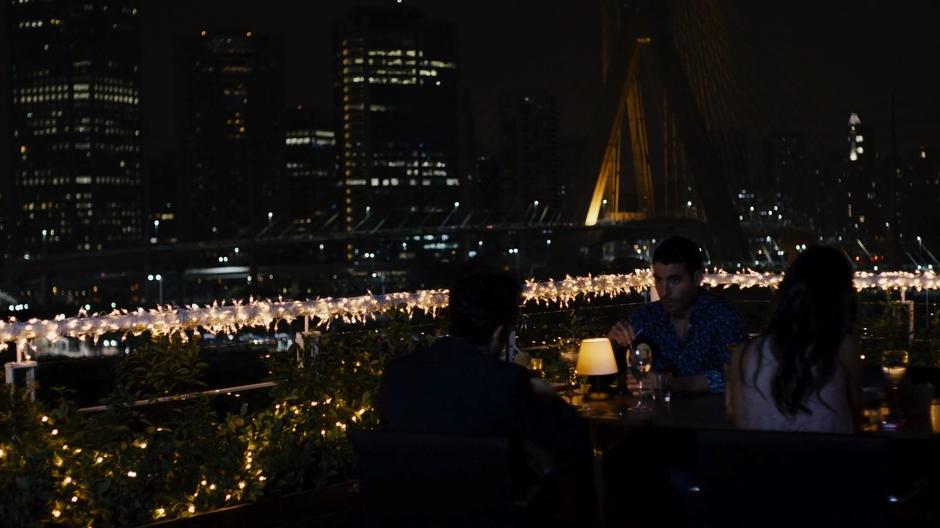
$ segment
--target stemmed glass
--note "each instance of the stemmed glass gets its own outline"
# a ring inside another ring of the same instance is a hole
[[[907,351],[899,350],[889,350],[883,352],[881,362],[883,372],[889,385],[888,390],[885,395],[888,406],[888,414],[883,418],[882,423],[885,428],[895,428],[901,424],[902,420],[899,410],[900,405],[899,396],[899,385],[905,376],[909,363],[909,355]]]
[[[887,380],[895,389],[904,378],[909,362],[909,356],[907,351],[899,350],[884,351],[881,360],[882,370],[885,375]]]
[[[566,386],[566,396],[569,403],[573,403],[573,388],[577,383],[577,375],[575,369],[577,363],[579,343],[576,339],[566,339],[562,341],[560,357],[566,368],[567,379],[565,380]]]
[[[627,363],[631,373],[637,381],[638,385],[638,401],[636,407],[639,410],[646,409],[643,383],[647,375],[651,371],[652,365],[652,351],[649,345],[645,343],[641,343],[627,352]]]

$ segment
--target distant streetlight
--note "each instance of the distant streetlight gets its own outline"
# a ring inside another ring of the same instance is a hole
[[[163,298],[163,278],[161,274],[148,274],[147,278],[149,282],[150,281],[156,281],[158,285],[158,304],[162,305],[164,301]]]

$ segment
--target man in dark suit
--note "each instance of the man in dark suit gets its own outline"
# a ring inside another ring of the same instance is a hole
[[[470,436],[505,436],[518,448],[520,466],[525,466],[526,450],[549,455],[554,481],[577,479],[579,510],[592,510],[591,447],[586,425],[577,412],[551,391],[543,390],[544,384],[521,366],[501,360],[499,354],[506,346],[520,313],[521,289],[519,282],[506,274],[483,271],[468,271],[460,275],[451,289],[449,303],[450,333],[436,341],[429,349],[393,361],[385,369],[378,400],[378,407],[384,429],[394,432],[425,433]],[[536,468],[529,475],[541,473]]]

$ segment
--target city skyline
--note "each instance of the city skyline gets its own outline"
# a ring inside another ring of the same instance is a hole
[[[940,142],[940,103],[931,95],[940,92],[938,73],[929,67],[930,50],[940,48],[940,37],[929,29],[930,13],[936,14],[940,8],[927,0],[920,0],[901,8],[872,3],[861,5],[817,5],[807,2],[774,6],[774,12],[747,2],[734,2],[735,14],[748,30],[737,39],[756,38],[769,57],[747,57],[751,65],[760,68],[753,75],[769,74],[791,90],[784,105],[795,110],[789,121],[766,133],[799,131],[813,142],[833,145],[841,139],[839,122],[854,111],[887,135],[891,122],[890,94],[896,92],[896,127],[901,150],[911,151]],[[549,94],[559,99],[559,128],[567,135],[584,136],[592,125],[590,102],[602,87],[600,57],[600,4],[562,1],[546,7],[530,0],[474,3],[473,7],[414,0],[405,3],[423,9],[429,17],[456,21],[460,57],[465,65],[463,98],[470,99],[476,130],[497,130],[500,117],[495,104],[501,97]],[[263,10],[253,2],[225,2],[210,0],[191,5],[141,1],[143,100],[143,140],[148,159],[171,157],[175,149],[174,124],[165,118],[174,108],[172,48],[178,37],[208,29],[215,31],[253,30],[285,37],[288,106],[302,105],[320,111],[332,111],[332,68],[331,25],[356,5],[371,3],[348,1],[311,6],[282,2],[268,3]],[[479,133],[483,150],[492,151],[498,147],[488,134]],[[0,104],[0,118],[9,119],[9,101]],[[894,22],[905,20],[904,30]],[[910,17],[920,11],[929,16]],[[6,61],[8,53],[2,52],[0,61]],[[391,0],[371,4],[393,4]]]
[[[831,85],[813,81],[814,62],[792,70],[806,47],[818,43],[817,56],[824,63],[847,32],[864,31],[864,23],[848,29],[812,21],[801,45],[780,60],[785,33],[754,34],[773,27],[746,6],[710,3],[686,5],[675,17],[612,1],[595,10],[560,3],[539,11],[521,0],[499,9],[486,3],[478,13],[421,2],[382,2],[365,9],[352,3],[320,9],[316,22],[282,4],[262,13],[239,3],[206,24],[213,2],[186,9],[143,1],[139,5],[142,88],[132,105],[143,113],[138,162],[131,162],[145,207],[123,207],[139,250],[121,254],[134,261],[148,245],[165,255],[147,263],[150,275],[173,284],[181,297],[230,291],[222,282],[235,280],[235,296],[262,291],[309,291],[323,286],[324,275],[290,279],[286,287],[261,269],[278,266],[281,253],[292,267],[310,258],[329,271],[342,270],[352,282],[382,289],[441,279],[433,266],[472,259],[508,263],[519,273],[558,273],[575,264],[589,271],[634,263],[663,228],[696,231],[725,263],[779,267],[790,249],[812,243],[835,243],[866,264],[927,265],[927,255],[908,249],[936,236],[929,219],[937,184],[930,141],[936,96],[916,102],[937,75],[924,68],[893,80],[887,103],[881,97],[885,85],[860,82],[875,69],[858,71]],[[583,224],[584,192],[593,187],[602,225],[636,224],[614,244],[561,241]],[[43,233],[42,252],[12,246],[8,269],[31,273],[22,261],[46,257],[48,229],[14,229],[19,200],[0,219],[18,241]],[[662,31],[651,26],[636,33],[625,27],[655,16],[674,24],[676,56],[667,56],[644,35]],[[875,65],[905,45],[877,51],[861,36],[855,37],[850,60],[826,70],[834,77],[858,67],[861,54]],[[137,298],[154,289],[119,271],[112,286]],[[104,238],[81,242],[78,251],[120,250]],[[631,53],[640,53],[641,72],[618,78]],[[864,145],[845,124],[848,116],[862,116]],[[92,99],[122,96],[92,82]],[[75,276],[67,295],[86,297],[81,277]],[[863,5],[850,13],[862,20],[879,10]],[[542,230],[525,242],[514,226]],[[633,52],[617,48],[619,39],[637,43]],[[845,101],[866,99],[870,114]],[[70,44],[80,55],[88,45],[73,38]],[[609,125],[620,118],[622,128],[608,138]],[[881,70],[884,77],[896,74],[903,63]],[[498,15],[484,31],[479,25],[486,15]],[[831,94],[854,84],[842,101]],[[667,75],[674,65],[683,71],[680,77]],[[715,233],[737,230],[723,241]],[[563,37],[545,41],[548,30]],[[68,93],[86,90],[77,82]],[[114,182],[93,176],[96,185]],[[161,247],[181,242],[179,251]]]
[[[930,50],[940,48],[940,38],[930,28],[930,13],[938,14],[939,7],[923,0],[901,7],[872,3],[864,5],[816,5],[809,2],[763,7],[746,2],[727,4],[728,18],[738,23],[729,37],[743,69],[763,83],[768,105],[779,103],[782,123],[763,132],[801,131],[813,141],[834,144],[841,140],[841,121],[853,111],[886,133],[890,123],[890,96],[895,91],[899,143],[906,151],[939,141],[940,106],[933,94],[940,92],[938,74],[929,67]],[[499,116],[495,109],[500,97],[550,94],[558,98],[560,127],[568,135],[585,135],[590,131],[597,94],[601,91],[601,3],[562,1],[547,5],[528,0],[476,2],[471,6],[425,1],[405,1],[402,5],[419,7],[429,18],[455,21],[462,73],[462,96],[469,99],[477,130],[498,130]],[[157,44],[144,49],[144,85],[159,85],[168,59],[161,51],[175,33],[247,29],[286,37],[288,102],[329,111],[332,104],[331,24],[359,4],[396,5],[392,0],[380,2],[349,1],[305,6],[279,2],[259,7],[256,3],[207,1],[191,6],[142,1],[144,40]],[[152,139],[159,145],[163,133],[155,122]],[[483,143],[485,151],[498,145]],[[909,16],[920,11],[926,16]]]

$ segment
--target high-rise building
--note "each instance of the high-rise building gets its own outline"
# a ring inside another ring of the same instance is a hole
[[[68,0],[15,1],[6,7],[11,54],[10,73],[11,100],[10,125],[12,144],[11,212],[7,219],[16,259],[43,253],[99,250],[141,243],[143,237],[141,203],[140,73],[139,14],[137,0],[104,0],[92,2],[75,2]]]
[[[510,109],[503,114],[503,127],[510,146],[507,166],[511,172],[513,186],[514,208],[519,211],[528,211],[524,218],[539,217],[541,213],[546,213],[559,209],[562,185],[560,173],[557,106],[554,97],[546,96],[526,96],[513,100]],[[538,206],[532,205],[538,202]]]
[[[340,214],[341,206],[341,183],[339,179],[338,156],[335,121],[331,118],[325,119],[301,106],[288,111],[285,142],[286,150],[287,207],[292,229],[301,232],[311,232],[341,224]]]
[[[178,241],[178,225],[177,218],[178,212],[177,201],[179,197],[177,190],[178,181],[176,164],[168,160],[153,160],[145,164],[144,172],[146,184],[146,205],[144,224],[145,239],[151,244],[159,244],[174,243]]]
[[[802,134],[791,132],[771,134],[762,141],[763,176],[766,184],[761,193],[768,205],[772,207],[771,223],[797,225],[811,230],[816,214],[816,201],[818,190],[814,180],[810,178],[810,165],[805,141]]]
[[[393,227],[413,219],[449,210],[458,199],[460,180],[457,169],[459,144],[456,53],[454,32],[451,24],[429,20],[418,11],[405,5],[358,7],[336,24],[334,33],[336,68],[335,96],[342,127],[340,136],[344,224],[348,231],[365,225]]]
[[[284,50],[282,41],[273,37],[256,35],[251,32],[212,34],[205,31],[182,40],[178,52],[178,135],[182,162],[179,174],[179,233],[182,240],[200,240],[251,237],[276,224],[286,223],[288,218],[283,189],[284,163]]]
[[[885,231],[883,223],[888,215],[887,203],[890,199],[890,191],[882,185],[879,189],[879,182],[876,176],[876,158],[874,153],[872,133],[864,127],[858,114],[852,113],[849,118],[847,139],[848,150],[844,158],[841,178],[847,198],[845,213],[848,220],[848,227],[855,231],[864,241],[873,238],[881,238]]]

